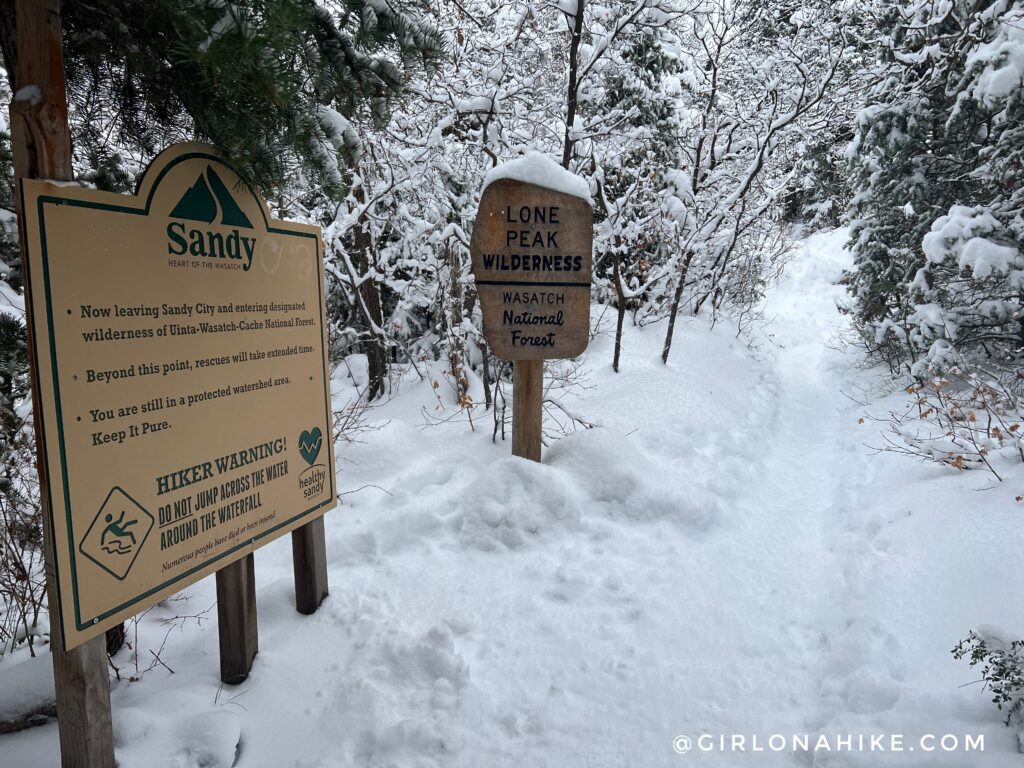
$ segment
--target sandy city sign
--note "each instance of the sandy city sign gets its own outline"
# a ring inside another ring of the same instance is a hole
[[[336,504],[324,307],[323,252],[319,228],[270,219],[266,204],[204,145],[183,144],[161,153],[146,171],[134,197],[27,179],[21,182],[34,356],[38,366],[45,457],[53,512],[51,534],[65,647],[70,649],[189,584],[251,553],[254,549],[315,519]]]

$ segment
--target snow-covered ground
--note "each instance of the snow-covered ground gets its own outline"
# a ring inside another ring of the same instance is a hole
[[[326,517],[332,594],[317,614],[303,618],[293,608],[290,545],[286,538],[256,553],[260,651],[249,680],[233,689],[218,685],[216,616],[162,625],[158,619],[202,613],[215,602],[212,579],[150,612],[139,627],[140,670],[162,661],[137,681],[131,650],[118,655],[122,679],[111,691],[121,768],[229,766],[240,737],[239,766],[620,768],[672,766],[1021,766],[1017,743],[967,665],[949,655],[956,642],[982,623],[1024,638],[1024,606],[1012,586],[1024,571],[1023,472],[1015,471],[1001,485],[982,473],[961,473],[870,450],[881,442],[877,422],[857,423],[866,410],[847,395],[871,398],[875,414],[906,396],[878,394],[879,373],[860,369],[856,352],[840,346],[842,288],[833,285],[847,261],[843,231],[810,237],[764,308],[771,321],[753,352],[731,326],[681,318],[669,366],[660,364],[663,325],[627,330],[621,373],[611,372],[611,336],[594,340],[585,361],[585,386],[570,407],[599,426],[552,443],[540,465],[509,457],[509,443],[492,444],[489,415],[471,431],[463,419],[424,428],[425,422],[452,415],[449,391],[409,374],[396,397],[369,417],[381,427],[338,449],[343,506]],[[56,766],[58,733],[52,724],[0,738],[0,766]],[[831,749],[770,751],[768,737],[827,739]],[[872,735],[902,735],[902,752],[869,751]],[[926,734],[958,736],[959,750],[927,752]],[[984,736],[984,752],[963,751],[967,736]],[[728,750],[733,734],[745,738],[746,753]]]

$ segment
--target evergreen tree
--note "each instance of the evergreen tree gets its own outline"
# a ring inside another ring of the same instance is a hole
[[[362,112],[383,120],[389,98],[401,92],[403,73],[398,64],[431,63],[441,53],[442,37],[421,15],[425,2],[342,0],[324,3],[308,0],[80,0],[62,2],[65,57],[76,157],[87,160],[96,178],[117,183],[118,165],[112,142],[149,158],[171,141],[194,138],[212,142],[249,183],[269,194],[295,169],[336,196],[344,191],[344,161],[358,156],[361,147],[350,120]],[[13,0],[0,0],[0,42],[7,71],[13,73],[17,55]]]
[[[847,275],[855,319],[867,347],[893,367],[920,374],[930,366],[945,367],[954,358],[978,356],[1011,364],[1019,359],[1023,337],[1020,325],[1024,195],[1021,190],[1024,56],[1024,4],[1007,0],[957,0],[948,3],[919,0],[904,7],[878,3],[880,58],[875,83],[860,114],[851,150],[854,190],[851,218],[855,268]]]

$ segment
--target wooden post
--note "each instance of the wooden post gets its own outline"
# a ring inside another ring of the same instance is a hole
[[[239,684],[247,678],[258,649],[257,613],[253,553],[250,554],[216,572],[221,680],[227,684]]]
[[[543,359],[575,358],[585,350],[589,341],[590,294],[592,271],[593,214],[587,185],[543,154],[529,153],[499,169],[483,190],[470,246],[473,273],[482,314],[484,335],[493,355],[514,362],[512,448],[513,455],[540,462],[542,454]],[[539,173],[552,181],[552,186],[542,186],[525,179],[535,179]]]
[[[307,615],[314,613],[329,593],[328,583],[324,518],[320,516],[292,532],[292,544],[296,607],[299,613]]]
[[[513,455],[539,462],[541,458],[541,449],[543,374],[543,360],[518,360],[514,362],[513,379],[513,405],[512,450]]]
[[[15,9],[17,65],[13,74],[15,95],[11,105],[11,129],[15,177],[69,181],[73,177],[63,57],[59,0],[17,0]],[[40,496],[50,622],[50,646],[53,665],[62,768],[115,768],[105,637],[101,635],[66,653],[64,648],[51,535],[52,512],[41,422],[41,398],[34,347],[30,342],[30,354]],[[24,292],[27,305],[31,292],[27,283]],[[22,236],[22,261],[26,262]]]

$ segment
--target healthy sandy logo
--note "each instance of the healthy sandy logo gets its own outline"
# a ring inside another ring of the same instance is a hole
[[[320,452],[323,442],[323,434],[319,427],[314,427],[313,429],[304,431],[299,435],[298,444],[300,454],[309,466],[299,477],[299,486],[305,500],[313,499],[322,493],[326,484],[327,473],[324,464],[314,464]]]
[[[319,453],[322,443],[322,434],[319,427],[315,427],[309,431],[304,431],[300,434],[298,442],[300,453],[305,461],[311,465],[314,463]]]

